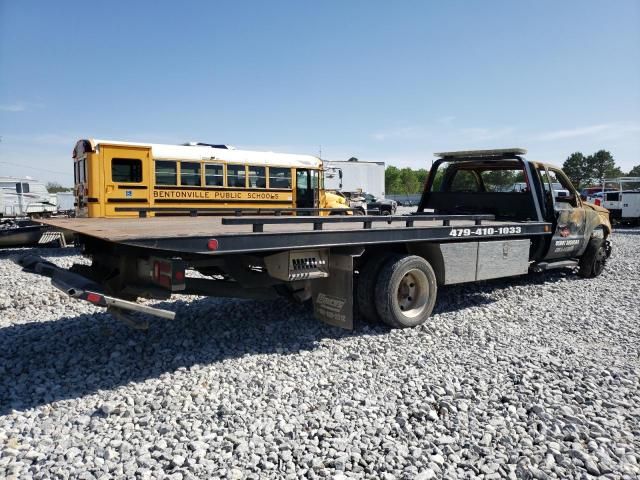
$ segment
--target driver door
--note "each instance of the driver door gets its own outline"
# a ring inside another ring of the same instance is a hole
[[[585,241],[585,212],[579,196],[568,179],[561,170],[539,166],[538,171],[544,190],[545,208],[547,215],[547,220],[556,224],[546,259],[569,258],[578,256],[582,252]]]

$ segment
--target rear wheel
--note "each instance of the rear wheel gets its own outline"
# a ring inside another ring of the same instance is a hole
[[[370,322],[379,322],[380,318],[377,312],[375,304],[375,298],[376,282],[379,273],[383,266],[394,254],[383,252],[378,255],[370,259],[359,269],[358,282],[356,293],[356,298],[360,315]]]
[[[583,277],[588,278],[593,278],[599,276],[604,269],[606,263],[607,253],[605,239],[598,237],[591,238],[587,247],[579,262],[579,269],[578,274]]]
[[[376,311],[383,322],[394,328],[400,328],[413,327],[424,323],[431,313],[435,304],[437,289],[436,277],[430,264],[422,257],[411,255],[406,255],[392,259],[383,265],[376,281],[375,296]]]

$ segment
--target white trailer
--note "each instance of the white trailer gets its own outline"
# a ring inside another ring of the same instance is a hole
[[[55,204],[51,202],[49,194],[44,184],[29,177],[0,177],[0,196],[2,197],[0,201],[0,217],[9,218],[18,218],[32,216],[47,216],[56,212],[56,208]]]
[[[364,192],[369,193],[379,198],[384,198],[385,194],[385,162],[379,162],[359,161],[354,160],[352,161],[324,161],[325,177],[325,189],[330,190],[334,190],[349,193]]]

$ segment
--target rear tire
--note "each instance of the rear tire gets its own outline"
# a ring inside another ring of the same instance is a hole
[[[580,257],[578,274],[585,278],[593,278],[599,276],[604,269],[607,257],[607,252],[605,246],[605,239],[598,237],[592,237],[583,255]]]
[[[383,322],[394,328],[404,328],[417,326],[425,322],[430,315],[435,304],[437,293],[436,276],[431,266],[424,258],[413,255],[406,255],[389,260],[384,264],[376,279],[375,297],[376,311]]]
[[[359,269],[358,282],[356,290],[356,299],[360,315],[370,322],[375,323],[381,321],[377,312],[375,304],[376,288],[376,283],[379,273],[383,266],[394,254],[384,252],[370,259]]]

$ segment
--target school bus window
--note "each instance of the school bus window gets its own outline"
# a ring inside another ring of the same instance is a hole
[[[180,184],[183,186],[201,186],[200,169],[200,163],[185,162],[181,162],[180,169]]]
[[[246,170],[244,165],[227,165],[227,187],[240,187],[244,188],[246,185]]]
[[[269,167],[269,184],[270,188],[274,188],[291,189],[291,170],[287,168]]]
[[[266,188],[266,167],[250,166],[248,167],[249,173],[249,188]]]
[[[78,161],[75,161],[74,164],[74,184],[78,184]]]
[[[177,185],[177,167],[176,162],[170,161],[155,161],[156,179],[156,185]]]
[[[140,159],[118,158],[112,158],[112,181],[126,183],[137,183],[142,181],[142,163]],[[86,177],[86,172],[84,169],[84,159],[80,172],[80,181],[83,182]]]
[[[217,186],[221,187],[224,186],[223,165],[215,164],[205,164],[205,182],[206,186]]]

